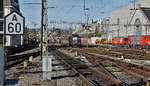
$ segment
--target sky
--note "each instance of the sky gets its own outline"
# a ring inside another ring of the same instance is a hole
[[[49,8],[48,11],[48,21],[59,21],[76,22],[80,22],[84,23],[86,20],[85,14],[87,14],[89,17],[89,22],[93,20],[94,21],[98,20],[102,18],[107,18],[109,17],[109,13],[114,10],[118,9],[132,3],[135,0],[85,0],[85,7],[88,8],[89,8],[89,10],[85,12],[83,9],[83,0],[48,0],[48,7],[56,7],[54,8]],[[41,0],[19,0],[20,6],[21,11],[24,16],[25,16],[26,20],[26,26],[30,28],[39,28],[41,24],[41,5],[39,4],[24,4],[27,3],[41,3]],[[65,26],[63,25],[56,25],[52,24],[48,26],[51,27],[55,27],[62,28]]]

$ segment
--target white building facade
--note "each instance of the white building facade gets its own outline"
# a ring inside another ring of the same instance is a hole
[[[126,37],[132,35],[146,35],[150,34],[150,27],[145,25],[150,23],[150,15],[149,17],[150,9],[150,0],[141,0],[135,3],[136,4],[131,4],[123,8],[121,8],[115,11],[111,12],[110,17],[110,22],[108,34],[108,39],[111,39],[115,37]]]

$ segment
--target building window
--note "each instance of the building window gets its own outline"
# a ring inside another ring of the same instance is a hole
[[[3,31],[3,22],[0,22],[0,31]]]
[[[3,44],[3,35],[0,35],[0,44]]]
[[[3,18],[3,0],[0,0],[0,18]]]
[[[140,19],[137,18],[135,21],[134,31],[135,29],[134,33],[135,31],[135,35],[142,35],[142,24],[140,20]]]
[[[120,18],[117,19],[117,24],[120,24]]]

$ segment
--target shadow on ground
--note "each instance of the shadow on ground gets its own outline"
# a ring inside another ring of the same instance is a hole
[[[5,82],[6,85],[14,85],[18,84],[19,80],[20,79],[6,79]]]
[[[80,76],[78,75],[80,74],[76,74],[74,75],[66,75],[54,77],[50,78],[53,80],[61,79],[71,77],[72,78]]]

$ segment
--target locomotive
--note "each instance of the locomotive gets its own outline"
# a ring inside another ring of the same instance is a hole
[[[73,35],[69,37],[69,46],[76,47],[81,46],[81,37],[77,35]]]
[[[132,48],[144,48],[149,49],[150,47],[150,35],[141,35],[143,36],[135,35],[130,35],[132,36],[124,37],[116,37],[112,39],[112,43],[113,45],[126,46]]]

